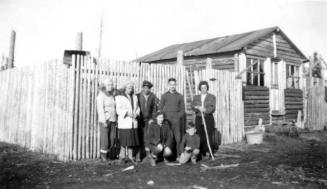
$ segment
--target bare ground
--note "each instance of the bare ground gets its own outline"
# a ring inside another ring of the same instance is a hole
[[[0,143],[0,188],[111,188],[181,188],[189,189],[198,187],[215,188],[327,188],[327,132],[319,132],[314,133],[302,133],[299,138],[294,138],[269,134],[265,136],[265,143],[258,145],[247,145],[243,143],[231,145],[222,146],[215,161],[204,160],[195,165],[188,164],[181,166],[167,166],[160,162],[155,168],[145,164],[137,165],[134,170],[123,172],[121,170],[131,165],[111,165],[98,161],[83,161],[63,163],[43,154],[32,152],[18,146],[5,143]],[[219,170],[211,170],[201,171],[201,163],[210,166],[233,164],[238,163],[238,167]],[[153,185],[146,184],[150,180],[154,181]]]

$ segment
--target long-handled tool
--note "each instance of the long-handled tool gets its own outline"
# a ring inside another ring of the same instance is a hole
[[[199,112],[201,112],[202,120],[204,127],[206,136],[207,144],[212,160],[214,160],[214,158],[211,147],[209,141],[208,133],[207,130],[207,126],[205,121],[204,116],[202,111]],[[188,83],[190,91],[191,99],[193,102],[193,92],[192,92],[190,79],[188,74],[186,71],[186,79]],[[194,72],[195,77],[199,78],[198,77],[197,72]]]
[[[207,126],[205,121],[203,112],[201,110],[201,115],[204,128],[206,136],[207,144],[209,150],[212,160],[214,160],[214,157],[212,151],[211,146],[209,142],[209,139],[207,130]]]

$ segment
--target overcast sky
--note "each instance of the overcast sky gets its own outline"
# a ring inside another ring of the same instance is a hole
[[[62,57],[64,49],[74,49],[76,32],[80,31],[84,32],[84,49],[90,51],[95,54],[99,40],[99,29],[101,12],[103,12],[104,27],[102,56],[114,59],[125,60],[131,60],[172,44],[181,43],[239,33],[278,25],[307,56],[316,50],[327,59],[327,1],[295,1],[277,0],[273,1],[263,0],[242,0],[238,1],[206,0],[105,0],[28,0],[0,0],[0,55],[8,55],[10,32],[13,28],[17,32],[16,51],[16,66],[31,64]]]

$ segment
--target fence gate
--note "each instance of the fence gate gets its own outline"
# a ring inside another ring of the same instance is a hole
[[[219,131],[222,137],[221,142],[223,144],[234,143],[242,141],[244,134],[244,107],[242,99],[242,83],[241,79],[235,79],[237,74],[238,73],[227,71],[218,70],[210,69],[195,71],[195,82],[198,87],[199,82],[203,80],[208,81],[210,88],[209,92],[216,96],[216,110],[214,114],[215,121],[217,130]]]

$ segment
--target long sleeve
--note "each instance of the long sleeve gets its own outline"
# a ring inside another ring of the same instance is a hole
[[[151,124],[150,127],[149,127],[146,129],[144,129],[144,133],[145,131],[144,136],[144,143],[146,147],[148,147],[150,143],[150,130]]]
[[[192,110],[196,113],[200,111],[196,108],[194,107],[197,106],[197,102],[196,104],[197,100],[197,96],[194,96],[193,100],[191,104],[191,106]]]
[[[185,112],[185,105],[183,96],[181,94],[179,104],[179,112],[178,113],[180,117],[184,116]]]
[[[200,139],[199,135],[196,134],[195,136],[194,149],[199,149],[200,147]]]
[[[206,110],[205,113],[210,114],[214,113],[216,108],[216,97],[214,95],[210,95],[212,96],[212,100],[210,101],[209,106],[206,106]]]
[[[104,101],[103,97],[100,93],[97,97],[96,101],[97,105],[98,121],[99,122],[104,123],[106,122],[105,118],[104,105],[103,106]]]
[[[150,125],[149,132],[149,143],[153,145],[155,145],[159,144],[160,140],[160,137],[156,137],[154,125],[152,125],[151,127]]]
[[[167,136],[167,142],[166,140],[165,145],[171,147],[173,143],[173,134],[171,130],[169,128],[168,130],[167,133],[168,131]]]
[[[183,152],[184,150],[185,145],[186,143],[186,139],[185,135],[184,135],[182,140],[180,144],[180,152]]]
[[[116,99],[117,108],[116,109],[118,115],[122,117],[125,117],[127,114],[128,110],[126,110],[126,108],[124,106],[124,101],[123,101],[124,99],[123,98],[125,97],[117,96]]]
[[[156,97],[154,94],[154,98],[152,100],[151,104],[152,108],[151,106],[152,111],[152,115],[151,113],[153,119],[155,119],[155,117],[157,110]]]
[[[163,109],[165,105],[165,95],[164,93],[161,97],[161,99],[159,105],[159,111],[163,112]]]
[[[133,97],[135,101],[135,107],[136,105],[135,110],[135,114],[138,116],[140,116],[140,109],[138,101],[138,99],[135,95],[135,97]]]

